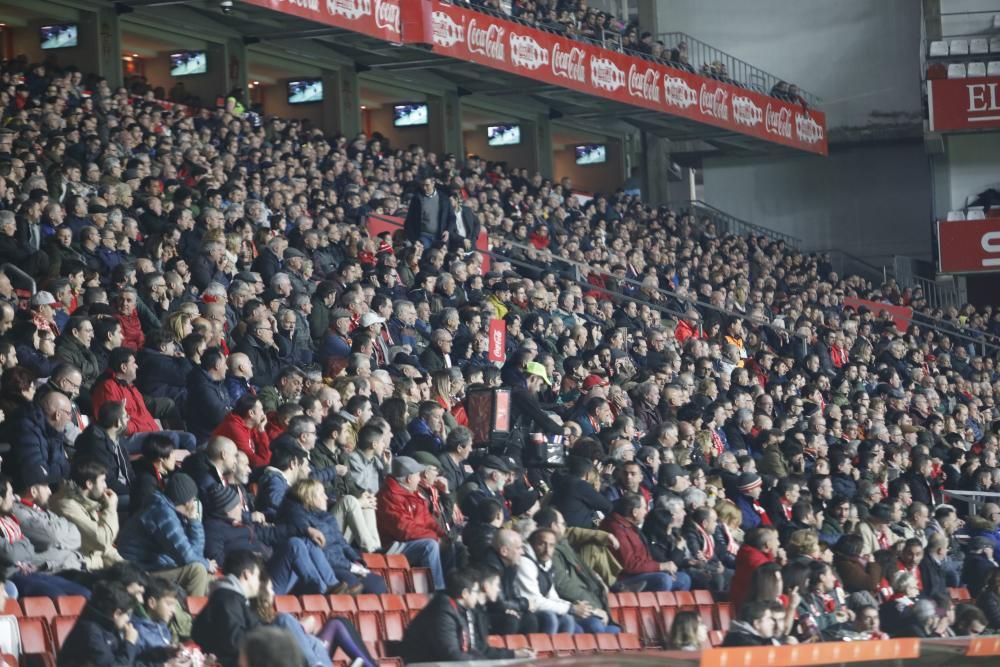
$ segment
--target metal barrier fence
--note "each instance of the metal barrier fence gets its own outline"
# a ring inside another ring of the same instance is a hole
[[[736,217],[700,200],[683,200],[674,202],[667,202],[668,206],[679,213],[687,212],[695,216],[709,217],[715,225],[717,231],[723,234],[762,236],[774,241],[782,241],[787,245],[796,249],[801,249],[802,240],[791,235],[761,226]]]

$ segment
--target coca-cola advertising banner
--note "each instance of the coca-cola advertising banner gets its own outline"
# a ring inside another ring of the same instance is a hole
[[[514,73],[536,80],[633,105],[667,113],[822,155],[828,154],[825,117],[823,113],[721,82],[531,28],[456,6],[432,0],[432,50],[436,53]]]
[[[988,218],[984,220],[964,221],[937,221],[937,228],[939,252],[939,270],[943,273],[980,273],[1000,271],[1000,219]]]
[[[488,332],[489,336],[488,361],[496,363],[504,363],[506,360],[506,322],[501,319],[491,319]]]
[[[927,81],[928,89],[929,126],[931,131],[968,130],[994,129],[1000,127],[1000,78],[977,78],[973,79],[944,79]]]
[[[401,4],[404,0],[241,0],[249,4],[296,16],[323,24],[349,30],[396,43],[402,43]]]

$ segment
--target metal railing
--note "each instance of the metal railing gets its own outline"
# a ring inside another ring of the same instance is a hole
[[[849,275],[857,275],[874,282],[883,283],[892,277],[889,269],[884,265],[880,267],[852,254],[839,249],[828,249],[817,254],[826,254],[829,258],[834,271],[842,278]]]
[[[787,245],[796,249],[801,249],[802,240],[793,236],[746,221],[736,217],[700,200],[683,200],[674,202],[667,202],[668,206],[679,213],[688,213],[696,217],[709,218],[714,224],[717,231],[722,234],[762,236],[774,241],[782,241]],[[695,221],[700,225],[700,219]]]
[[[668,60],[671,51],[680,48],[682,44],[686,45],[687,61],[691,66],[693,72],[746,87],[766,95],[782,97],[771,92],[778,83],[791,83],[714,47],[691,36],[680,32],[660,33],[657,38],[666,45],[665,53]],[[818,96],[799,88],[798,94],[808,105],[814,107],[819,106],[821,101]]]

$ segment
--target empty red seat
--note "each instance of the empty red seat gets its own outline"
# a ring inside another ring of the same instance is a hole
[[[52,633],[54,640],[55,650],[58,651],[62,646],[77,621],[77,616],[58,616],[52,620]]]
[[[297,614],[301,613],[303,611],[299,600],[295,595],[275,595],[275,607],[277,611],[282,613]]]
[[[598,647],[595,635],[583,633],[585,634],[577,634],[573,635],[574,642],[577,653],[595,653],[598,651]]]
[[[33,618],[43,618],[49,621],[59,615],[51,598],[45,597],[26,597],[21,599],[22,608],[26,617]]]
[[[618,641],[621,649],[628,651],[637,651],[643,648],[639,637],[630,633],[622,633],[618,635]]]
[[[665,591],[655,592],[658,606],[663,607],[673,607],[677,606],[677,599],[674,592]]]
[[[384,632],[384,639],[387,641],[401,641],[408,621],[408,614],[406,610],[401,609],[384,611],[382,615],[382,620]]]
[[[385,579],[389,592],[397,594],[404,594],[411,590],[412,586],[411,574],[409,562],[403,554],[394,554],[385,556],[387,569],[381,573]]]
[[[612,617],[615,621],[624,631],[638,634],[642,633],[642,626],[641,609],[637,607],[620,607],[612,611]]]
[[[701,605],[713,605],[715,601],[710,590],[693,590],[692,593],[696,604]]]
[[[524,649],[529,648],[529,643],[528,638],[524,635],[507,635],[505,638],[506,648],[512,650]]]
[[[358,609],[354,597],[347,595],[331,595],[327,597],[330,604],[330,615],[352,618],[357,614]]]
[[[359,612],[364,612],[368,611],[375,612],[381,612],[383,608],[380,595],[372,594],[361,594],[354,597]]]
[[[86,599],[82,596],[61,596],[55,599],[58,610],[60,616],[79,616],[86,604]]]
[[[376,638],[378,641],[384,639],[379,613],[368,611],[359,611],[357,615],[356,622],[357,629],[360,635],[367,639]]]
[[[715,607],[715,614],[716,618],[715,629],[721,630],[723,632],[727,632],[731,623],[731,603],[727,602],[718,602]]]
[[[48,653],[53,650],[51,644],[46,622],[40,618],[19,618],[18,623],[21,641],[22,654],[43,654]]]
[[[603,652],[616,652],[620,650],[620,646],[616,635],[608,633],[599,633],[594,635],[599,650]]]
[[[418,611],[424,608],[429,600],[429,596],[427,594],[419,593],[405,593],[405,599],[407,607],[410,611]]]
[[[533,633],[527,636],[530,647],[534,650],[537,656],[542,657],[548,657],[554,655],[555,651],[553,646],[551,637],[547,634]]]
[[[24,615],[18,600],[9,598],[6,601],[3,614],[18,617],[23,617]]]
[[[410,575],[410,579],[413,592],[429,594],[433,591],[432,577],[428,568],[420,567],[409,569]]]
[[[207,596],[187,596],[187,607],[191,615],[195,616],[199,614],[205,606],[207,602]]]
[[[693,594],[689,591],[675,591],[674,594],[676,598],[678,606],[685,608],[697,606]]]
[[[505,644],[504,637],[500,635],[488,635],[488,646],[495,648],[505,648]]]
[[[330,609],[328,600],[326,596],[313,594],[314,595],[303,595],[300,599],[301,607],[303,612],[312,612],[320,614],[325,618],[329,613]]]
[[[561,656],[564,655],[572,655],[576,650],[574,639],[574,635],[567,633],[559,633],[550,636],[556,654]]]
[[[403,596],[398,594],[382,594],[380,597],[383,610],[386,611],[407,611],[407,605]]]

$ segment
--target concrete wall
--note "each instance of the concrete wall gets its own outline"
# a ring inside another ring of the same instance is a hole
[[[370,127],[372,132],[379,132],[388,139],[393,147],[405,147],[411,144],[417,144],[423,146],[428,150],[437,151],[441,148],[430,146],[430,125],[398,128],[393,126],[393,105],[385,105],[379,108],[366,110],[364,114],[366,127]]]
[[[487,136],[487,126],[483,125],[463,133],[464,150],[468,154],[477,154],[483,159],[493,162],[502,161],[513,167],[528,168],[531,173],[538,169],[537,154],[535,146],[536,129],[533,123],[520,123],[521,129],[521,143],[513,146],[492,147],[488,145]]]
[[[844,0],[825,2],[818,0],[755,0],[751,2],[728,0],[672,0],[656,4],[659,21],[658,32],[683,32],[783,79],[797,83],[804,89],[823,98],[830,127],[865,125],[873,119],[884,123],[884,113],[920,113],[919,49],[921,29],[921,2],[917,0]]]
[[[318,103],[298,104],[290,105],[287,101],[287,81],[280,81],[272,85],[262,86],[262,103],[265,114],[276,115],[282,117],[307,121],[314,127],[319,127],[332,134],[340,128],[324,127],[323,102]],[[328,97],[327,92],[324,88],[324,98]]]
[[[945,139],[945,153],[934,157],[934,172],[935,212],[936,216],[945,216],[949,210],[961,209],[978,194],[988,188],[1000,188],[1000,171],[997,167],[997,156],[1000,149],[1000,133],[983,132],[984,133],[947,135]]]
[[[711,204],[740,218],[801,238],[808,249],[840,249],[863,258],[878,261],[894,253],[929,258],[931,209],[929,164],[921,141],[891,147],[878,145],[833,149],[827,159],[808,156],[760,160],[721,158],[706,161],[704,173],[704,198]]]
[[[624,183],[624,160],[621,142],[607,140],[607,161],[601,165],[590,165],[582,166],[576,165],[575,146],[569,146],[554,151],[554,167],[556,180],[567,176],[571,178],[575,190],[592,193],[600,192],[605,193],[612,193]]]

